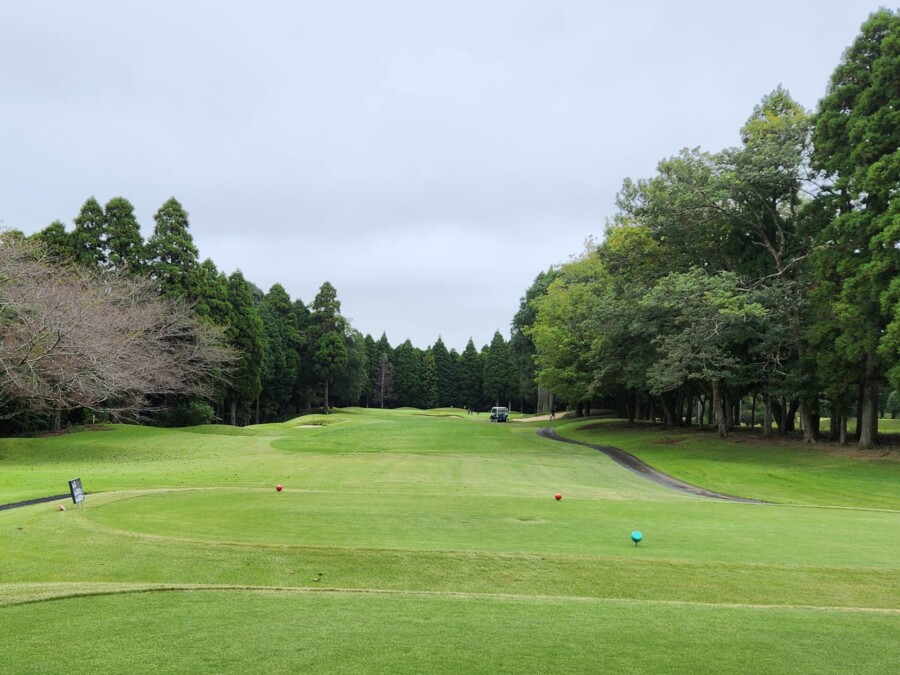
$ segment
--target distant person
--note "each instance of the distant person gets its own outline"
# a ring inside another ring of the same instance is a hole
[[[551,410],[550,417],[548,418],[552,421],[553,420],[555,420],[555,410]]]

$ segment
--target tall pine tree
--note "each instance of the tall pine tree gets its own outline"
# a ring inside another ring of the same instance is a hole
[[[105,209],[105,242],[107,265],[109,269],[126,272],[137,275],[143,275],[146,265],[146,254],[144,241],[141,235],[139,225],[134,214],[134,207],[128,200],[122,197],[114,197],[107,202]]]
[[[240,352],[240,357],[226,394],[231,425],[248,424],[252,405],[260,393],[263,344],[263,326],[253,299],[250,287],[240,271],[235,271],[228,279],[228,298],[231,310],[226,335],[231,345]]]
[[[349,359],[345,339],[347,323],[340,313],[340,303],[337,298],[336,290],[327,280],[321,287],[311,306],[308,342],[311,355],[312,369],[322,386],[323,398],[323,409],[327,415],[330,411],[330,402],[329,397],[331,384],[335,377],[348,365]]]
[[[885,8],[872,14],[832,75],[826,96],[820,101],[813,137],[815,165],[831,176],[832,184],[817,201],[826,210],[827,224],[820,232],[816,259],[820,294],[828,308],[826,316],[835,326],[834,348],[843,360],[855,367],[860,385],[859,443],[862,448],[873,448],[877,434],[877,405],[879,390],[887,370],[895,367],[900,376],[900,253],[897,244],[900,234],[900,117],[900,15]]]
[[[71,234],[75,259],[78,264],[102,269],[106,265],[105,244],[105,238],[106,218],[100,203],[92,196],[86,200],[74,222],[76,226]]]
[[[152,275],[159,286],[160,293],[165,297],[187,298],[198,301],[202,292],[196,272],[199,254],[189,231],[188,214],[173,196],[164,203],[154,216],[155,223],[154,230],[147,243],[147,256]]]
[[[507,344],[500,333],[496,331],[486,355],[484,370],[484,392],[495,405],[507,404],[512,390],[511,382],[512,378]]]

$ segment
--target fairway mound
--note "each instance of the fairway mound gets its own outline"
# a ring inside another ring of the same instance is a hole
[[[543,427],[538,430],[538,435],[551,440],[584,446],[598,451],[606,455],[618,464],[638,475],[669,488],[693,495],[735,502],[764,504],[768,502],[718,493],[683,482],[648,465],[633,455],[623,450],[610,446],[603,446],[591,444],[562,437],[554,429]]]

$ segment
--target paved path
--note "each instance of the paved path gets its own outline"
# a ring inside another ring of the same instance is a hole
[[[762,504],[766,502],[718,493],[689,484],[651,467],[633,455],[618,448],[591,444],[562,437],[552,428],[543,427],[538,430],[538,436],[556,441],[580,445],[594,449],[606,455],[620,465],[645,478],[675,490],[699,496],[736,502]]]
[[[0,504],[0,510],[4,510],[27,506],[35,504],[67,499],[70,499],[70,494],[64,494],[40,498],[5,504]]]

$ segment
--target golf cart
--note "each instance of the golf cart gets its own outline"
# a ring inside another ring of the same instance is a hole
[[[507,422],[509,411],[507,407],[494,407],[491,409],[490,420],[492,422]]]

